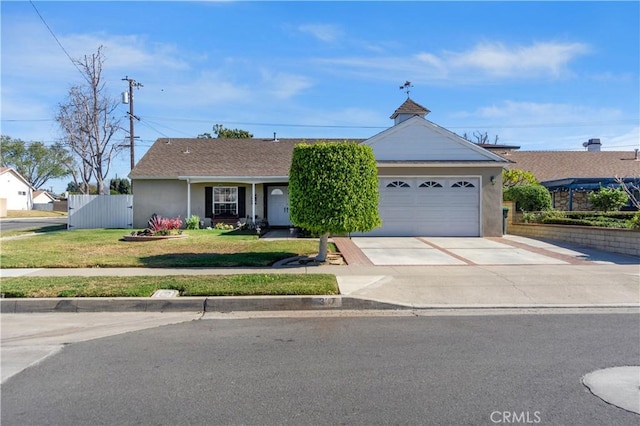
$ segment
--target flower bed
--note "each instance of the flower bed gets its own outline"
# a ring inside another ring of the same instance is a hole
[[[173,218],[166,218],[154,214],[148,222],[148,227],[141,231],[135,231],[123,238],[126,241],[148,241],[186,237],[186,235],[182,234],[182,221],[179,217]]]
[[[127,235],[123,236],[123,241],[134,241],[138,242],[143,241],[151,241],[169,239],[176,239],[185,238],[189,235],[185,234],[175,234],[173,235]]]

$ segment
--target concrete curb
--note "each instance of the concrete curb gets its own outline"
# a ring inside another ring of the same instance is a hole
[[[329,296],[269,296],[217,297],[183,297],[166,299],[156,298],[16,298],[0,300],[0,313],[34,313],[57,312],[69,313],[88,312],[209,312],[306,310],[373,309],[377,310],[392,309],[411,309],[408,307],[373,301],[340,296],[327,295]]]
[[[253,296],[231,297],[189,297],[167,298],[24,298],[0,299],[0,313],[14,314],[19,313],[49,313],[53,312],[70,313],[109,312],[237,312],[258,311],[367,310],[480,310],[537,309],[581,309],[588,308],[605,309],[628,308],[640,309],[640,304],[630,303],[608,304],[537,304],[483,305],[479,304],[459,305],[436,304],[430,305],[409,305],[389,303],[337,295],[325,296]]]

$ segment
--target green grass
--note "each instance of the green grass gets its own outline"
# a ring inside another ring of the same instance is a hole
[[[23,229],[10,231],[0,231],[0,237],[4,238],[7,237],[19,236],[29,234],[38,233],[36,234],[58,231],[66,230],[68,225],[62,224],[59,225],[50,225]]]
[[[186,230],[187,238],[140,242],[129,242],[122,240],[123,236],[129,234],[131,230],[117,229],[93,229],[52,232],[48,232],[37,236],[3,241],[0,250],[0,267],[5,268],[75,268],[98,267],[220,267],[250,266],[261,267],[269,266],[280,260],[296,256],[308,256],[316,254],[318,250],[317,240],[298,239],[267,241],[258,239],[254,234],[245,235],[219,230]],[[335,251],[335,247],[330,244],[330,250]]]
[[[63,217],[68,216],[66,212],[47,211],[33,210],[7,210],[7,218],[26,218],[49,217]]]
[[[178,290],[181,296],[239,296],[262,295],[331,295],[340,293],[335,276],[327,274],[243,274],[237,275],[190,276],[179,275],[175,276],[95,277],[31,277],[3,278],[0,290],[6,298],[79,297],[150,297],[157,289],[171,289]]]

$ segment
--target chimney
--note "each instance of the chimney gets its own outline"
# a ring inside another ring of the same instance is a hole
[[[592,152],[597,152],[601,151],[601,143],[599,138],[593,138],[588,140],[588,142],[583,142],[583,146],[587,148],[587,151]]]
[[[635,150],[635,158],[634,158],[637,162],[639,159],[639,150],[637,147]]]

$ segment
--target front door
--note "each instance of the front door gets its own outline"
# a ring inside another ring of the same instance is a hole
[[[287,186],[269,186],[267,219],[270,226],[290,226],[291,224],[289,217],[288,188]]]

